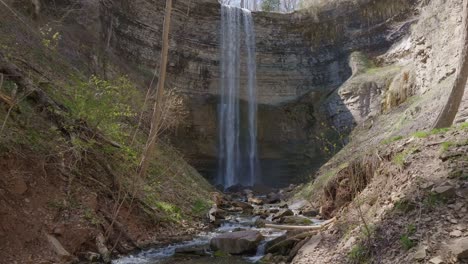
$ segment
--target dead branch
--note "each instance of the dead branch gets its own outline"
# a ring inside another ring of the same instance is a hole
[[[325,228],[331,224],[335,222],[336,219],[334,218],[331,219],[324,222],[319,225],[304,226],[290,225],[283,225],[269,224],[265,224],[266,229],[267,228],[270,228],[282,230],[299,230],[310,231],[321,230]]]

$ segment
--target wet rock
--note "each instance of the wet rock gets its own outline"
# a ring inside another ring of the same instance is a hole
[[[288,216],[293,216],[294,214],[292,210],[288,209],[284,209],[273,216],[273,220],[280,220],[285,217]]]
[[[197,245],[195,246],[190,246],[179,248],[176,249],[175,252],[176,255],[183,255],[202,256],[208,256],[212,255],[209,252],[209,246],[207,245]]]
[[[261,259],[261,263],[268,263],[272,261],[273,259],[273,254],[269,253],[267,254]]]
[[[253,191],[249,189],[245,189],[243,192],[246,198],[247,201],[248,199],[254,197]]]
[[[240,207],[236,207],[232,206],[233,207],[228,207],[230,208],[225,209],[225,211],[230,212],[236,213],[245,211]]]
[[[90,262],[97,262],[99,261],[101,257],[98,253],[92,252],[85,252],[82,256],[83,259]]]
[[[313,223],[311,220],[305,217],[299,216],[285,216],[282,220],[281,222],[285,224],[296,225],[309,225]]]
[[[218,208],[216,205],[213,205],[213,206],[210,210],[208,214],[209,214],[210,221],[213,222],[218,219],[225,219],[226,215],[226,211]]]
[[[257,228],[261,228],[265,227],[265,226],[267,222],[268,221],[266,221],[263,219],[259,217],[255,222],[254,224]]]
[[[292,240],[288,240],[288,235],[286,234],[267,242],[266,247],[266,251],[267,253],[278,254],[285,256],[289,255],[296,242],[296,241]]]
[[[468,237],[463,237],[465,238],[461,238],[453,240],[448,246],[448,250],[459,260],[467,260],[468,258]]]
[[[309,217],[317,217],[319,214],[319,212],[315,210],[309,209],[311,210],[306,210],[302,211],[302,215]]]
[[[268,210],[270,214],[275,214],[279,212],[281,210],[277,208],[271,208]]]
[[[248,199],[248,202],[255,205],[262,205],[266,202],[262,199],[257,197],[252,197]]]
[[[269,212],[264,208],[256,208],[255,210],[254,208],[253,214],[254,216],[258,216],[265,219],[269,216]]]
[[[267,195],[266,203],[271,204],[273,204],[280,203],[282,198],[282,195],[278,193],[271,193]]]
[[[228,205],[228,203],[224,197],[223,196],[223,195],[217,192],[213,192],[215,193],[212,193],[212,199],[215,205],[220,208],[224,206]]]
[[[218,236],[214,238],[210,241],[211,248],[214,250],[220,250],[226,253],[231,254],[239,254],[250,253],[255,252],[259,244],[263,237],[260,232],[252,230],[247,230],[249,231],[244,231],[228,233],[223,234]]]
[[[235,207],[243,208],[241,209],[245,212],[247,212],[252,211],[254,209],[253,206],[247,203],[239,201],[233,201],[231,204]]]

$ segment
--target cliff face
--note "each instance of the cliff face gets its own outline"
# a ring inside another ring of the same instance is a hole
[[[389,2],[381,1],[364,1],[358,4],[345,1],[313,11],[286,14],[258,12],[253,14],[255,23],[257,58],[257,81],[259,106],[259,144],[263,170],[267,172],[268,179],[287,180],[291,174],[298,175],[302,171],[315,168],[324,155],[316,135],[324,129],[317,121],[325,118],[320,106],[322,101],[353,74],[349,62],[349,55],[352,51],[359,50],[373,55],[382,53],[409,30],[415,1],[403,0]],[[197,1],[175,1],[171,32],[170,61],[167,86],[183,94],[190,113],[187,124],[176,131],[177,139],[173,141],[191,159],[193,164],[208,177],[213,177],[216,167],[217,113],[217,97],[219,90],[219,60],[220,6],[216,0]],[[160,0],[146,1],[142,0],[130,1],[118,0],[101,6],[104,34],[115,53],[124,60],[126,65],[147,74],[147,79],[151,78],[152,73],[159,62],[164,1]],[[302,118],[289,109],[303,106],[308,109],[308,118]],[[345,115],[346,123],[354,124],[352,115]],[[240,83],[245,83],[245,72]]]

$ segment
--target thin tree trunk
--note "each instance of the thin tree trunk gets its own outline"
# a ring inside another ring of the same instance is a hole
[[[464,29],[464,40],[458,73],[458,74],[453,87],[446,104],[439,115],[434,125],[434,128],[438,128],[449,127],[453,124],[462,100],[465,91],[465,87],[467,83],[468,77],[468,0],[464,0],[463,5],[463,15],[464,19],[463,23]]]
[[[170,23],[172,10],[172,0],[166,0],[166,5],[164,22],[163,33],[161,56],[161,60],[160,73],[157,88],[157,93],[153,110],[150,133],[142,156],[139,168],[138,175],[141,178],[145,178],[155,147],[159,130],[161,128],[162,116],[163,99],[167,65],[168,58],[169,40]]]

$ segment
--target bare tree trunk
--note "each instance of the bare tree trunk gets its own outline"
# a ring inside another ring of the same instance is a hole
[[[160,71],[157,89],[157,93],[153,110],[150,133],[142,156],[139,168],[138,175],[141,179],[145,177],[154,151],[159,129],[160,129],[162,120],[162,115],[163,99],[167,65],[168,58],[169,40],[170,23],[172,10],[172,0],[166,0],[166,6],[164,22],[163,33],[161,56],[161,62]]]
[[[464,40],[458,73],[458,74],[453,87],[446,104],[440,113],[434,125],[434,128],[439,128],[448,127],[452,125],[456,116],[462,100],[467,82],[468,78],[468,0],[464,0],[463,4],[464,28]]]

